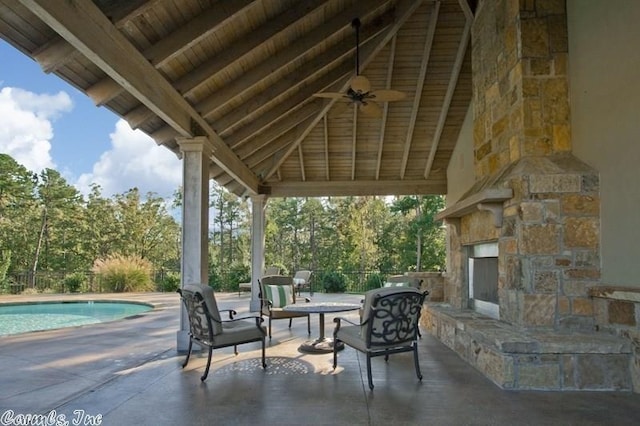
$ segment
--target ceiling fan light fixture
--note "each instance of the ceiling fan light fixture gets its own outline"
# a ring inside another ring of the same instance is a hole
[[[371,88],[369,80],[365,77],[360,75],[357,75],[352,79],[350,87],[353,90],[357,92],[364,93],[370,92]]]

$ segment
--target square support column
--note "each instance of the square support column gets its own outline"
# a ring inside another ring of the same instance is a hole
[[[264,266],[264,252],[265,238],[264,234],[265,222],[265,210],[268,196],[262,195],[251,196],[252,206],[251,248],[251,294],[250,311],[255,312],[260,311],[259,288],[258,281],[261,277]]]
[[[208,283],[208,260],[209,170],[209,160],[210,154],[207,137],[197,137],[195,138],[179,138],[178,142],[183,156],[183,175],[182,179],[183,189],[182,224],[181,286],[192,283]],[[188,319],[184,306],[181,306],[181,322],[177,337],[177,345],[178,351],[186,351],[188,344]]]

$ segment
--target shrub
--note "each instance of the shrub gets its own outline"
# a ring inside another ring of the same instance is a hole
[[[109,256],[105,259],[99,259],[95,261],[93,268],[93,272],[99,276],[103,289],[110,292],[131,292],[154,291],[154,285],[151,276],[152,266],[150,262],[137,256],[124,256],[115,254]]]
[[[365,285],[365,289],[368,290],[376,289],[382,287],[384,282],[384,276],[381,274],[377,273],[373,273],[369,275],[368,275],[366,279]]]
[[[75,273],[66,277],[64,281],[64,288],[68,290],[69,292],[74,293],[79,292],[85,282],[85,276],[80,273]]]
[[[345,292],[347,287],[345,277],[342,273],[338,272],[330,272],[322,276],[322,284],[325,292],[330,293],[340,293]]]
[[[160,283],[160,290],[164,292],[175,292],[180,286],[180,274],[175,272],[168,272],[163,278]]]
[[[238,290],[238,284],[242,282],[251,282],[250,268],[246,265],[241,264],[237,263],[237,264],[232,265],[228,273],[226,282],[224,284],[224,290]]]

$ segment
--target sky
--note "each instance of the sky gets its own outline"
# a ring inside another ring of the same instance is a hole
[[[152,192],[168,201],[181,183],[181,162],[171,151],[158,145],[148,136],[139,130],[133,131],[128,124],[106,108],[95,106],[91,99],[54,74],[45,74],[37,63],[4,41],[0,39],[0,153],[8,154],[29,170],[39,173],[46,168],[55,169],[84,195],[88,194],[92,184],[100,185],[103,197],[111,197],[137,187],[142,195]]]

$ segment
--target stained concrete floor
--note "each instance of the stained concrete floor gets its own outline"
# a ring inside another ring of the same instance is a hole
[[[274,335],[267,347],[267,370],[259,366],[260,344],[241,345],[238,357],[229,349],[215,350],[209,378],[203,384],[199,379],[206,362],[206,354],[196,354],[185,369],[180,368],[185,356],[176,352],[176,331],[179,326],[179,302],[177,294],[136,294],[132,295],[100,295],[95,298],[146,301],[157,305],[153,311],[130,319],[89,326],[0,337],[0,424],[19,424],[19,415],[39,414],[58,417],[72,424],[135,425],[465,425],[640,425],[640,394],[609,392],[518,392],[501,390],[425,331],[419,345],[421,367],[424,378],[421,382],[416,379],[411,354],[396,354],[386,364],[383,358],[373,359],[374,390],[370,391],[367,384],[365,357],[349,347],[339,354],[338,369],[332,370],[332,354],[302,354],[296,349],[307,337],[305,319],[295,319],[291,330],[286,320],[274,321]],[[248,314],[249,294],[217,294],[221,309],[234,308],[241,314]],[[361,296],[316,294],[314,300],[358,301]],[[53,299],[57,296],[1,296],[0,302]],[[312,338],[318,334],[318,315],[312,315]],[[332,314],[326,316],[327,335],[333,330]],[[87,295],[70,296],[86,300]],[[355,312],[341,314],[355,317]]]

